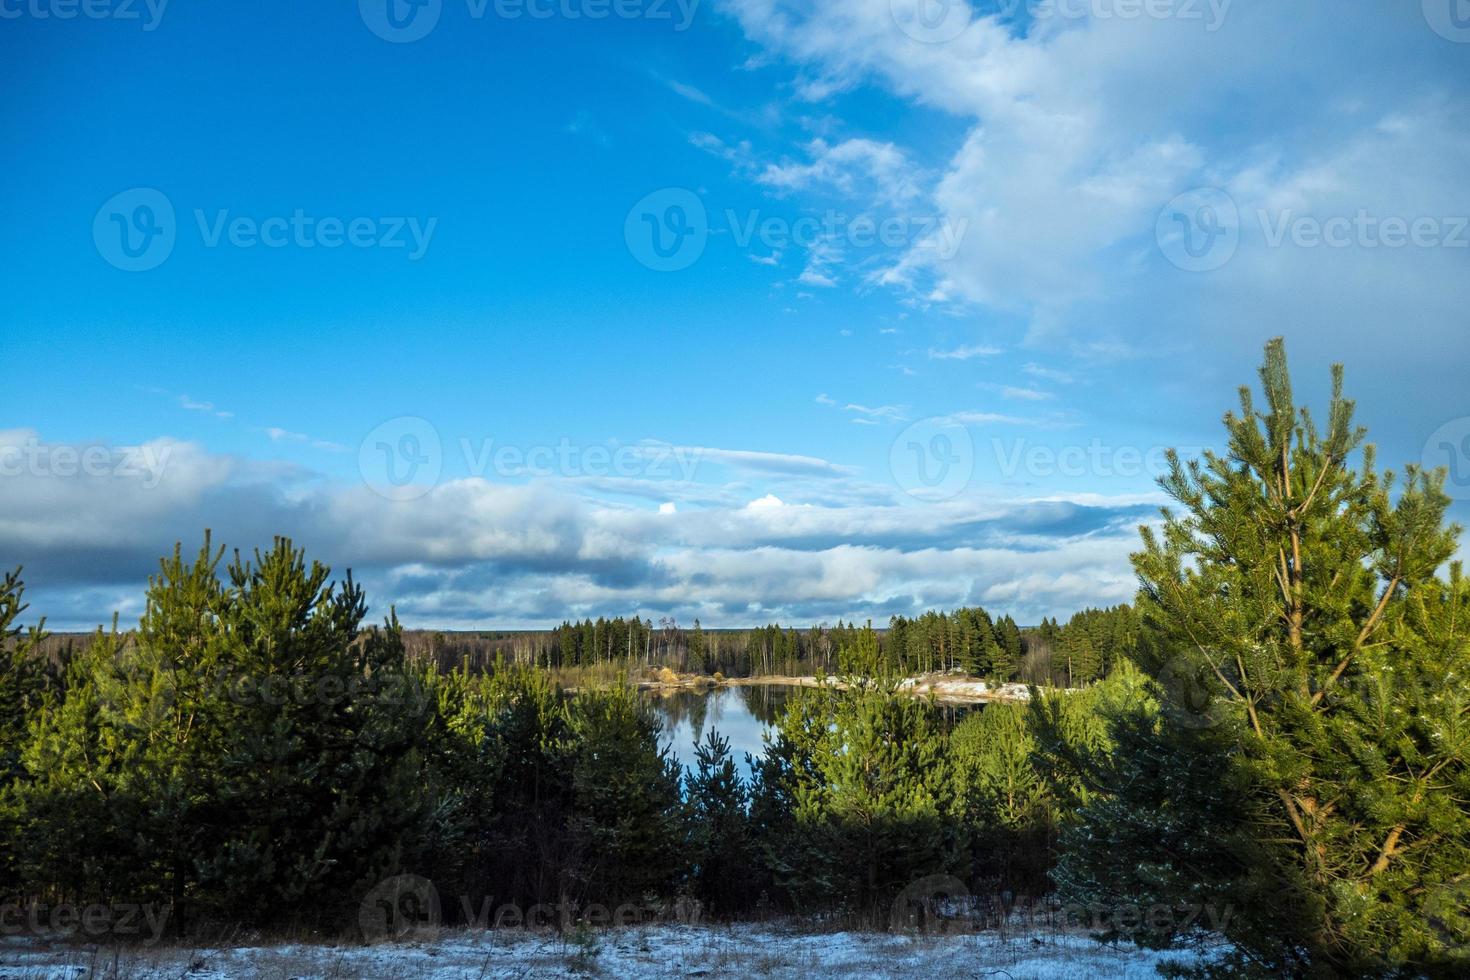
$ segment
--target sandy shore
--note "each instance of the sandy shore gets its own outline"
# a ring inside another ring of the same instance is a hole
[[[900,687],[916,696],[929,697],[946,704],[1023,703],[1029,701],[1029,688],[1021,683],[993,686],[977,678],[952,674],[927,674],[903,679]],[[696,674],[679,675],[665,668],[655,677],[638,680],[637,685],[640,690],[657,693],[709,689],[723,687],[769,685],[815,688],[824,685],[840,690],[847,690],[849,684],[831,676],[820,681],[814,676],[773,675],[733,678]]]

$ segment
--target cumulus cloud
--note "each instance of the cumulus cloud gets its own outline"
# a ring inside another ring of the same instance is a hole
[[[981,307],[1028,325],[1027,342],[1095,359],[1095,353],[1169,349],[1206,352],[1210,364],[1246,369],[1264,337],[1285,332],[1299,356],[1415,370],[1424,381],[1413,427],[1423,435],[1457,413],[1455,367],[1470,356],[1462,312],[1470,302],[1464,247],[1272,245],[1269,232],[1299,220],[1437,221],[1442,232],[1470,213],[1470,103],[1464,98],[1464,52],[1428,29],[1418,5],[1267,4],[1165,5],[1168,12],[1197,11],[1199,16],[1057,16],[1058,5],[1029,5],[1025,17],[1008,16],[1016,7],[972,4],[968,27],[943,43],[923,43],[902,29],[904,5],[884,0],[723,0],[768,64],[788,66],[800,97],[831,102],[835,95],[870,86],[952,122],[957,146],[939,161],[917,161],[940,175],[923,193],[948,226],[967,228],[952,256],[917,245],[871,281],[910,291],[917,303]],[[1185,272],[1170,263],[1157,242],[1156,223],[1173,197],[1202,188],[1223,189],[1239,212],[1240,248],[1222,268],[1206,273]],[[1384,344],[1385,332],[1408,318],[1416,343]]]
[[[738,483],[708,491],[700,504],[685,509],[668,499],[638,507],[587,494],[577,480],[547,480],[511,485],[475,478],[448,480],[414,501],[389,501],[366,487],[292,467],[212,454],[196,444],[163,439],[132,448],[165,460],[160,479],[113,470],[90,475],[56,471],[57,446],[26,430],[0,433],[7,506],[0,528],[0,554],[25,566],[37,612],[47,612],[56,628],[86,628],[117,612],[135,617],[146,578],[175,540],[191,551],[209,527],[216,541],[247,550],[287,534],[321,561],[357,572],[380,614],[392,603],[408,625],[445,627],[546,626],[576,615],[670,614],[720,623],[801,622],[915,611],[1006,594],[1005,609],[1027,622],[1087,602],[1123,600],[1131,587],[1124,571],[1136,524],[1156,507],[1150,498],[993,498],[970,496],[920,506],[894,489],[868,489],[830,462],[806,456],[715,450],[732,468],[774,469],[798,500],[769,491],[740,496]],[[831,499],[800,499],[806,486],[840,485]],[[1034,580],[1024,591],[1012,587],[1019,576]],[[34,460],[16,467],[23,446]]]

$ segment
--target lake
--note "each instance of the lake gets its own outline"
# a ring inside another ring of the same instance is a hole
[[[686,769],[692,769],[695,762],[694,746],[702,741],[711,728],[729,740],[733,757],[743,777],[749,779],[752,771],[745,758],[747,753],[757,757],[765,751],[762,736],[775,720],[793,688],[779,685],[751,685],[650,694],[649,700],[663,723],[661,742]]]
[[[788,685],[759,684],[666,692],[647,692],[647,697],[663,724],[660,742],[687,771],[695,765],[695,745],[703,741],[708,730],[713,729],[729,740],[732,754],[741,775],[748,780],[752,774],[745,755],[760,756],[764,751],[763,734],[769,730],[795,688]],[[939,704],[941,725],[947,730],[970,710],[978,710],[978,705],[962,706]]]

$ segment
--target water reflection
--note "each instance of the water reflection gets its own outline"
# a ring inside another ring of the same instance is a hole
[[[661,741],[685,769],[692,769],[695,762],[694,748],[711,728],[729,740],[733,757],[742,776],[748,780],[752,772],[745,755],[758,756],[764,752],[763,734],[769,730],[795,688],[782,685],[761,684],[698,690],[682,690],[670,692],[648,692],[649,700],[663,722]],[[936,707],[943,727],[946,731],[977,706],[938,703]]]
[[[662,744],[669,747],[673,756],[688,770],[695,764],[694,748],[711,728],[730,741],[732,753],[742,776],[748,779],[752,773],[745,755],[759,756],[765,749],[762,738],[780,712],[792,688],[774,685],[752,685],[711,689],[707,691],[679,691],[650,695],[650,701],[663,722]]]

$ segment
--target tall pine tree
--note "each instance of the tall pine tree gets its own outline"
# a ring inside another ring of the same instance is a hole
[[[1159,709],[1120,711],[1112,717],[1113,753],[1080,764],[1099,795],[1085,808],[1060,875],[1074,899],[1103,900],[1120,893],[1171,906],[1206,903],[1232,911],[1226,933],[1235,949],[1220,967],[1295,976],[1388,974],[1470,970],[1470,767],[1470,591],[1457,568],[1438,576],[1455,549],[1458,527],[1446,526],[1442,475],[1407,466],[1401,480],[1379,470],[1334,367],[1331,400],[1323,423],[1294,403],[1282,342],[1269,343],[1261,375],[1265,406],[1242,388],[1240,412],[1225,415],[1229,451],[1186,463],[1172,455],[1163,487],[1178,503],[1158,534],[1146,527],[1136,561],[1145,634],[1136,657],[1155,683]]]

